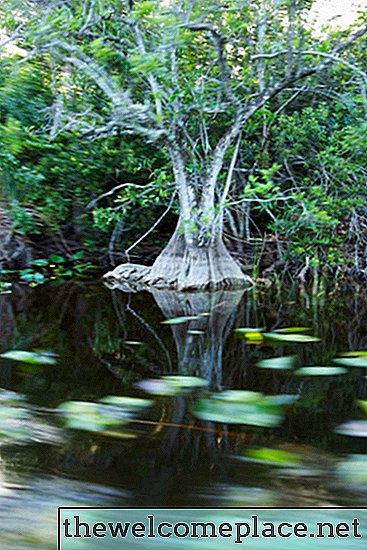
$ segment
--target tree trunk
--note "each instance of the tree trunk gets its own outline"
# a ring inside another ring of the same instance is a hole
[[[129,264],[123,264],[104,275],[104,279],[108,282],[110,287],[122,288],[126,290],[138,290],[151,287],[181,290],[207,290],[231,288],[240,288],[246,285],[247,279],[237,262],[233,259],[219,235],[209,237],[200,242],[194,237],[190,238],[181,231],[179,224],[169,242],[157,258],[152,267]]]
[[[152,267],[148,276],[149,284],[158,288],[165,287],[174,288],[178,290],[213,289],[244,286],[246,279],[239,266],[227,250],[220,236],[213,236],[203,243],[198,243],[195,238],[189,239],[178,227],[167,245],[158,257]]]

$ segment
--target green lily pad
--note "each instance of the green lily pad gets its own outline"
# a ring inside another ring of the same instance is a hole
[[[284,334],[289,334],[298,333],[309,332],[311,329],[308,327],[283,327],[285,328],[275,329],[274,332]]]
[[[208,398],[198,400],[194,406],[193,413],[198,419],[216,422],[234,424],[241,424],[265,427],[272,427],[280,424],[283,419],[283,415],[282,408],[271,401],[261,394],[254,392],[231,391],[229,390],[217,394],[213,394]]]
[[[3,358],[21,362],[26,363],[45,365],[54,365],[56,362],[55,356],[50,353],[41,353],[31,352],[19,350],[11,350],[0,355]]]
[[[367,421],[361,420],[354,420],[343,423],[335,429],[336,433],[353,437],[367,437]]]
[[[69,401],[61,404],[57,409],[65,419],[65,423],[69,428],[96,432],[103,431],[111,427],[122,425],[130,421],[132,417],[131,412],[116,406],[106,405],[100,403],[77,401]]]
[[[336,472],[337,476],[343,478],[349,483],[361,484],[365,486],[367,485],[367,455],[365,454],[357,455],[359,454],[352,454],[345,460],[339,463],[336,467]]]
[[[180,317],[169,319],[166,320],[161,322],[161,324],[169,325],[180,324],[188,322],[193,320],[197,320],[201,318],[198,316],[183,316],[181,317]]]
[[[121,396],[105,396],[99,400],[99,402],[105,404],[114,406],[124,408],[131,411],[139,410],[147,408],[153,405],[155,403],[151,400],[140,398]]]
[[[257,367],[266,369],[283,370],[288,370],[293,368],[296,360],[296,356],[283,356],[281,357],[276,357],[260,361],[257,365]]]
[[[209,385],[208,381],[199,377],[173,375],[171,376],[165,376],[159,379],[150,379],[141,381],[137,385],[139,388],[154,395],[169,396],[184,395],[198,389],[206,387]]]
[[[282,467],[299,467],[302,463],[301,459],[299,455],[278,449],[262,448],[260,449],[251,449],[245,452],[244,456],[238,457],[241,460],[267,465]]]
[[[340,357],[333,359],[333,362],[347,367],[360,368],[367,368],[367,357],[363,356],[356,356],[354,357]]]
[[[337,354],[341,357],[367,357],[367,351],[346,351],[348,352],[343,352]]]
[[[239,327],[234,330],[235,333],[242,335],[262,333],[265,329],[263,328],[255,328],[243,327]]]
[[[296,370],[294,374],[301,376],[334,376],[344,374],[348,372],[347,369],[341,367],[325,366],[311,366],[309,367],[303,367]]]
[[[188,330],[187,333],[189,334],[196,335],[200,335],[205,334],[205,332],[201,330],[196,330],[192,329],[194,330]]]
[[[264,333],[263,336],[266,341],[277,343],[277,342],[282,343],[309,343],[318,342],[321,340],[317,337],[309,335],[293,333],[287,334],[273,332],[271,333]]]

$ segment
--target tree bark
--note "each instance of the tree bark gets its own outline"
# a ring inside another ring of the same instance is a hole
[[[245,287],[248,279],[242,272],[238,263],[234,260],[225,246],[220,235],[211,235],[204,239],[192,238],[187,239],[185,233],[181,231],[179,224],[164,250],[159,255],[151,268],[143,266],[128,264],[122,264],[112,271],[105,274],[104,279],[108,282],[110,287],[128,290],[139,290],[151,287],[173,289],[181,291],[198,290],[208,290]]]

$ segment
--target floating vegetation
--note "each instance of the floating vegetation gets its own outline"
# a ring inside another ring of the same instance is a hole
[[[274,330],[273,332],[265,332],[265,329],[261,328],[251,328],[246,327],[234,329],[236,334],[245,338],[247,344],[261,344],[270,345],[286,343],[311,343],[318,342],[321,340],[314,336],[303,333],[309,331],[309,329],[305,327],[288,327]]]
[[[252,462],[260,464],[282,467],[298,467],[302,465],[302,461],[300,456],[294,453],[278,449],[264,448],[257,449],[249,449],[241,456],[236,456],[237,459],[249,462]]]
[[[308,367],[303,367],[296,370],[295,374],[299,376],[335,376],[344,374],[348,372],[345,368],[341,367],[327,366],[310,366]]]
[[[205,388],[209,385],[208,381],[200,377],[186,376],[175,376],[165,376],[159,379],[149,379],[141,381],[137,385],[139,388],[154,395],[169,396],[184,395],[201,388]]]
[[[40,421],[37,417],[32,408],[26,401],[26,397],[19,393],[3,389],[0,389],[0,442],[5,443],[10,441],[26,443],[32,441],[48,443],[52,444],[59,443],[62,439],[57,428]]]
[[[148,408],[154,404],[154,401],[146,399],[126,396],[105,396],[98,401],[101,403],[127,409],[133,411],[138,410],[142,410]]]
[[[333,359],[333,362],[337,364],[343,365],[347,367],[360,368],[367,368],[367,356],[363,354],[352,355],[352,354],[347,355],[343,354],[343,355],[344,356]]]
[[[257,363],[257,367],[265,369],[284,370],[289,370],[293,368],[295,364],[296,360],[296,356],[292,355],[293,356],[288,356],[276,357],[263,360]]]
[[[193,330],[189,330],[188,329],[187,334],[197,335],[201,335],[206,333],[205,332],[201,330],[197,330],[191,329]]]
[[[137,398],[114,396],[106,396],[98,402],[72,401],[62,403],[58,408],[59,413],[64,417],[66,426],[69,428],[95,432],[110,432],[106,435],[110,435],[114,433],[111,429],[128,423],[133,419],[135,414],[150,406],[152,402],[148,400]]]
[[[311,335],[294,333],[289,333],[271,332],[269,333],[264,333],[263,336],[266,343],[310,343],[319,342],[320,340],[319,338]]]
[[[363,420],[354,420],[343,423],[339,426],[334,431],[339,434],[354,437],[363,437],[361,438],[367,437],[367,421]]]
[[[282,333],[287,334],[298,333],[309,332],[311,329],[308,327],[285,327],[283,328],[282,328],[274,330],[274,332],[284,334]]]
[[[352,483],[358,485],[367,486],[367,455],[363,454],[352,454],[345,460],[336,465],[336,475],[349,483]]]
[[[168,319],[164,321],[161,322],[161,324],[168,325],[182,324],[193,320],[197,320],[200,319],[200,316],[196,316],[198,315],[194,316],[184,316]],[[205,315],[207,314],[203,314],[201,315]]]
[[[56,357],[54,353],[48,352],[32,352],[20,350],[13,350],[0,354],[0,357],[24,363],[43,365],[54,365],[56,362]]]
[[[237,335],[245,338],[247,344],[253,345],[257,345],[262,344],[264,340],[262,332],[266,329],[260,328],[248,328],[244,327],[246,328],[238,328],[234,330]]]
[[[201,399],[196,402],[192,413],[199,419],[208,421],[235,424],[241,424],[264,427],[272,427],[280,424],[283,420],[284,414],[281,406],[272,399],[272,396],[265,396],[260,393],[248,391],[227,390],[220,393],[214,394],[207,398]]]

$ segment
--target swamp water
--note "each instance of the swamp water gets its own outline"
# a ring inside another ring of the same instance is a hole
[[[0,296],[0,480],[0,549],[5,550],[55,549],[56,543],[56,510],[58,506],[229,507],[290,507],[365,506],[367,495],[367,356],[360,352],[367,350],[367,298],[359,289],[321,297],[314,301],[296,291],[284,291],[283,296],[273,297],[271,292],[220,292],[212,294],[178,294],[166,292],[127,294],[98,285],[65,285],[32,288],[15,287],[13,293]],[[323,512],[315,512],[318,521]]]

